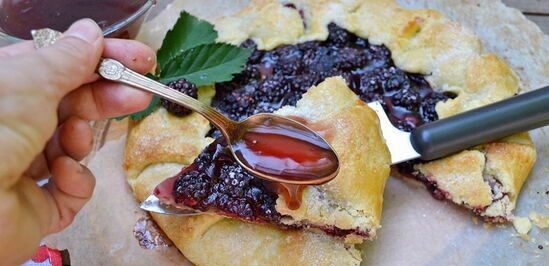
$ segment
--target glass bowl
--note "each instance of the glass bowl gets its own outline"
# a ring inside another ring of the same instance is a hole
[[[58,0],[45,1],[41,0],[22,1],[12,0],[0,0],[0,46],[25,40],[31,39],[30,32],[33,29],[45,28],[48,27],[60,31],[64,31],[75,21],[82,18],[90,18],[96,21],[103,31],[106,37],[133,39],[138,33],[150,10],[155,4],[157,0],[76,0],[72,1]]]

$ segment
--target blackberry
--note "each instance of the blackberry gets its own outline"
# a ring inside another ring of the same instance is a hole
[[[317,50],[322,44],[321,42],[315,41],[309,41],[305,42],[297,44],[297,47],[303,52],[311,50]]]
[[[367,59],[362,51],[363,50],[347,47],[346,47],[333,51],[337,54],[335,57],[334,67],[337,69],[347,71],[345,70],[350,70],[354,69],[359,68],[365,65],[367,61]]]
[[[290,92],[290,87],[287,80],[282,76],[272,76],[260,82],[258,92],[260,92],[259,99],[261,102],[277,103],[287,94]]]
[[[249,39],[248,39],[240,45],[241,47],[246,48],[253,49],[252,53],[248,59],[247,63],[250,64],[255,64],[259,63],[259,60],[263,57],[264,53],[264,51],[260,50],[257,49],[257,46],[253,40]]]
[[[328,25],[328,30],[329,34],[328,38],[326,42],[333,45],[338,46],[344,46],[351,42],[354,42],[356,38],[356,35],[352,34],[340,27],[333,23],[332,23]]]
[[[348,78],[347,82],[349,86],[363,101],[368,102],[375,98],[379,98],[378,96],[383,94],[381,87],[382,81],[377,74],[373,72],[368,73],[360,72],[356,72],[358,73],[347,76],[343,76]]]
[[[319,74],[311,73],[306,74],[291,76],[287,76],[287,80],[292,91],[294,91],[300,93],[304,93],[312,86],[317,85],[324,80],[323,76]]]
[[[399,90],[405,94],[409,92],[413,94],[416,94],[415,90],[411,90],[410,82],[409,79],[402,70],[398,70],[392,67],[387,70],[383,74],[385,78],[382,84],[382,88],[384,93],[389,94],[394,93]],[[403,90],[408,90],[404,93]]]
[[[196,99],[198,98],[198,90],[195,84],[190,82],[183,78],[178,80],[174,81],[168,83],[167,86],[173,89],[188,95]],[[161,99],[161,105],[165,108],[171,113],[175,115],[180,117],[185,116],[193,112],[192,110],[177,104],[165,99]]]
[[[306,53],[304,56],[304,61],[307,64],[309,72],[316,73],[322,73],[326,77],[329,75],[325,75],[330,72],[334,66],[336,61],[337,55],[332,53],[332,52],[329,48],[320,46],[316,51],[313,51],[314,54],[309,57]]]
[[[395,105],[403,107],[408,110],[412,111],[416,111],[419,110],[419,106],[421,103],[421,99],[414,90],[405,87],[400,90],[391,97],[392,101]]]
[[[190,207],[196,207],[200,208],[201,200],[208,196],[208,192],[206,182],[205,175],[196,171],[188,171],[182,180],[178,182],[174,188],[175,192],[178,196],[175,199],[177,203],[181,203],[186,205]]]
[[[368,48],[370,45],[368,41],[368,40],[360,38],[356,38],[355,42],[351,45],[358,48]]]
[[[277,63],[274,68],[277,73],[284,75],[292,75],[301,72],[302,64],[302,53],[300,49],[295,46],[284,46],[276,50],[279,59],[278,59]]]
[[[421,103],[419,112],[425,124],[431,122],[438,120],[438,115],[435,108],[438,102],[443,102],[449,99],[453,99],[457,96],[451,92],[439,93],[432,92],[425,95]]]

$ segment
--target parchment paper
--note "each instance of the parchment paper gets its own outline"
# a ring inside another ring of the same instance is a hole
[[[389,178],[385,193],[382,226],[377,240],[364,244],[364,265],[549,265],[549,232],[534,225],[528,235],[519,236],[511,224],[496,226],[486,224],[473,217],[470,213],[448,202],[434,200],[423,186],[412,181]],[[123,133],[124,124],[116,124],[110,130],[110,140],[91,157],[88,165],[97,177],[97,185],[93,199],[84,209],[68,229],[45,240],[47,244],[70,252],[72,265],[190,265],[174,247],[164,244],[145,248],[141,247],[133,234],[136,223],[148,217],[146,213],[140,211],[124,180],[124,174],[121,166],[125,137]],[[399,0],[404,5],[410,7],[426,7],[433,8],[475,30],[484,43],[486,50],[493,52],[508,61],[522,79],[526,91],[549,85],[549,37],[518,11],[504,6],[499,0],[479,1],[443,1]],[[185,1],[181,0],[169,1],[160,0],[151,20],[147,22],[138,38],[154,48],[158,48],[165,33],[173,24],[182,8],[199,17],[206,19],[235,12],[248,1]],[[549,215],[549,126],[530,132],[538,149],[538,160],[522,191],[515,214],[526,218],[531,211]]]

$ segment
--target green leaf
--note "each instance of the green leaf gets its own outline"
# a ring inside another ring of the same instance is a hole
[[[182,78],[184,78],[194,83],[198,86],[210,85],[219,82],[232,80],[233,74],[240,73],[252,51],[251,50],[224,43],[215,43],[213,44],[204,44],[185,51],[168,61],[162,69],[160,74],[161,82],[165,83]]]
[[[184,51],[203,44],[214,43],[218,36],[213,25],[206,21],[197,18],[184,11],[180,13],[179,18],[172,28],[167,33],[160,48],[157,52],[157,60],[159,69],[164,69],[164,66],[173,58]]]
[[[158,96],[154,95],[153,96],[150,103],[148,107],[141,111],[130,114],[117,117],[113,118],[118,121],[119,121],[125,118],[130,117],[133,121],[139,120],[147,116],[151,113],[158,107],[160,102],[160,98]]]

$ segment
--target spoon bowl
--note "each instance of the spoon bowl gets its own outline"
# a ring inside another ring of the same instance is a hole
[[[262,113],[251,116],[244,120],[237,123],[231,132],[227,132],[230,136],[229,144],[234,157],[249,171],[262,178],[283,183],[307,185],[324,183],[334,178],[338,171],[339,164],[337,156],[330,145],[319,135],[304,125],[292,119],[268,113]]]

